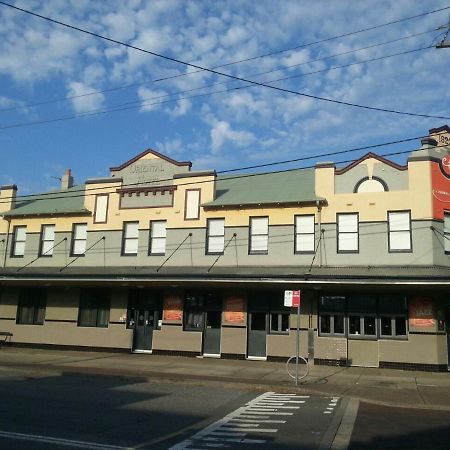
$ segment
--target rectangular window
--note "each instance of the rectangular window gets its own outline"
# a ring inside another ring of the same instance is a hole
[[[71,251],[71,256],[83,256],[86,250],[87,234],[87,224],[86,223],[82,224],[73,224],[72,236]]]
[[[108,290],[100,289],[83,289],[80,293],[80,297],[78,321],[78,327],[108,327],[110,310],[110,293]]]
[[[450,254],[450,212],[446,211],[444,215],[444,245],[445,253]]]
[[[183,325],[185,331],[203,331],[204,325],[204,319],[205,305],[203,296],[199,293],[188,293],[185,298],[184,304]]]
[[[295,217],[295,253],[313,253],[315,249],[315,215],[300,215]]]
[[[17,312],[16,324],[37,325],[43,325],[45,317],[47,291],[43,288],[33,288],[31,289],[21,289],[20,291]]]
[[[289,334],[289,320],[290,314],[282,313],[270,313],[270,334]]]
[[[224,250],[225,232],[225,219],[208,219],[207,224],[207,239],[206,254],[223,254]]]
[[[357,253],[359,250],[359,234],[358,217],[358,213],[341,213],[337,215],[337,249],[338,253]]]
[[[249,254],[267,254],[268,252],[269,223],[268,217],[250,217],[249,244]]]
[[[23,257],[25,253],[26,237],[26,226],[15,226],[13,230],[13,239],[11,253],[11,257]]]
[[[149,255],[164,255],[166,251],[166,221],[150,221],[150,230]]]
[[[103,223],[107,222],[107,218],[109,198],[109,194],[99,194],[95,196],[94,224],[95,223]]]
[[[410,252],[412,249],[411,222],[411,215],[410,211],[404,211],[392,212],[388,212],[388,230],[389,252]]]
[[[185,197],[185,220],[191,220],[198,219],[200,215],[200,189],[194,189],[190,190],[186,190]]]
[[[407,304],[406,297],[395,295],[384,295],[379,297],[378,307],[380,316],[379,321],[380,337],[384,339],[387,338],[407,338]]]
[[[40,242],[40,248],[39,255],[43,257],[50,257],[53,255],[53,251],[55,238],[55,225],[42,225],[41,229]]]
[[[319,335],[344,335],[345,333],[344,323],[345,301],[345,297],[341,296],[321,296],[319,303]]]
[[[138,252],[139,222],[124,222],[123,226],[122,249],[122,253],[121,251],[122,256],[137,256]]]

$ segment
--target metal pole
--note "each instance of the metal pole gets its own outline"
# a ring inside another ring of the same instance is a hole
[[[298,302],[297,311],[297,328],[296,347],[296,372],[295,385],[298,386],[298,372],[299,366],[298,368],[299,362],[299,347],[300,327],[300,302]]]

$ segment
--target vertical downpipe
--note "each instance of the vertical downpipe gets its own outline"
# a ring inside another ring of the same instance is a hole
[[[6,218],[8,225],[7,229],[6,238],[4,249],[4,255],[3,268],[7,267],[6,266],[7,252],[8,252],[9,238],[10,232],[11,220],[10,218]]]

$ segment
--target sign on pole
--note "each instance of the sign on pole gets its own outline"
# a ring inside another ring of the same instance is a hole
[[[301,297],[300,292],[302,291],[298,290],[294,290],[296,291],[292,291],[292,307],[299,307],[300,305],[300,301]]]

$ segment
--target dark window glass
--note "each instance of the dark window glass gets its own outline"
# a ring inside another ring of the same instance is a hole
[[[379,297],[378,308],[380,314],[406,314],[407,310],[407,306],[406,297],[397,295],[384,295]]]
[[[46,304],[47,290],[40,288],[35,288],[31,289],[23,289],[20,291],[18,304],[16,324],[43,325],[45,316]]]
[[[380,331],[381,335],[386,336],[391,336],[392,334],[392,321],[391,317],[382,317],[380,320],[381,325],[381,329]]]
[[[87,327],[108,327],[109,322],[110,304],[110,295],[109,291],[100,289],[83,289],[80,294],[80,301],[78,322],[78,326]]]
[[[320,298],[320,310],[324,312],[344,312],[345,310],[345,297],[341,296],[324,296]]]
[[[321,315],[320,318],[320,332],[323,333],[331,333],[331,317],[328,315]]]
[[[366,335],[375,336],[376,334],[376,318],[374,317],[365,317],[364,320],[364,334]]]
[[[270,316],[270,329],[271,333],[288,333],[289,331],[289,314],[275,313],[271,313]]]
[[[362,334],[361,333],[361,325],[360,316],[350,316],[349,319],[349,334],[358,335]]]
[[[396,333],[394,333],[398,336],[406,336],[407,332],[406,331],[406,318],[404,317],[396,317],[395,320],[395,327]]]
[[[347,298],[348,312],[363,313],[376,313],[376,297],[371,295],[352,295]]]
[[[266,314],[264,313],[252,313],[251,316],[251,330],[259,330],[263,331],[266,330]]]
[[[344,315],[334,315],[334,333],[337,334],[344,334]]]

